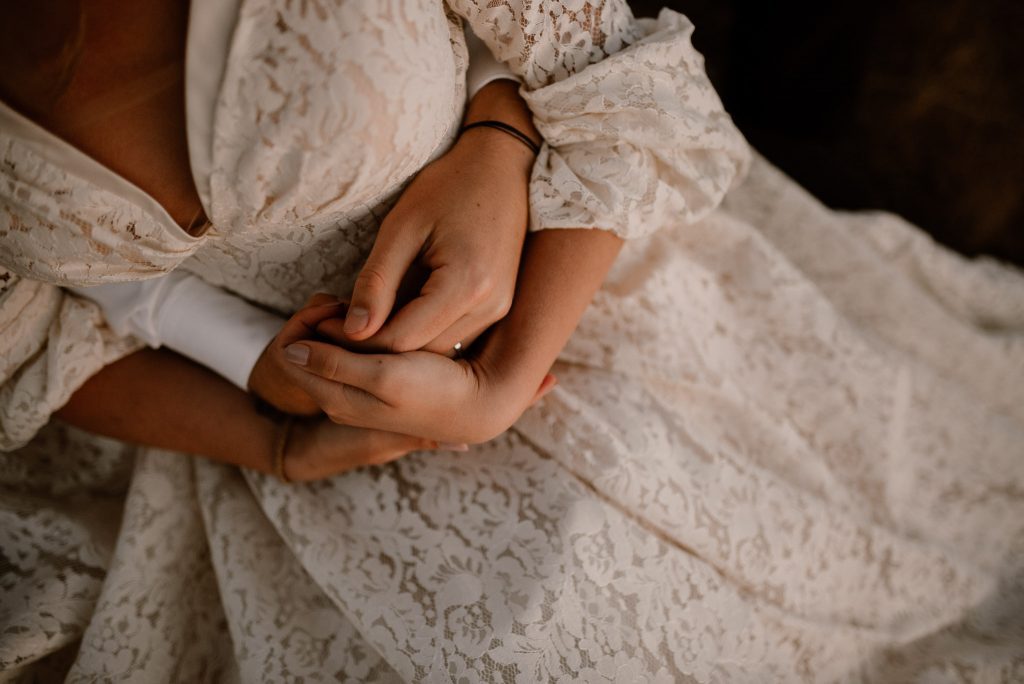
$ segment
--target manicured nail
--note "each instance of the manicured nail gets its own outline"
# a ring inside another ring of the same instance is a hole
[[[465,443],[451,443],[439,442],[437,448],[441,450],[455,451],[460,452],[465,452],[469,450],[469,445]]]
[[[308,362],[310,354],[310,350],[308,346],[297,344],[291,344],[284,349],[285,357],[288,361],[301,366],[305,366]]]
[[[352,334],[357,333],[366,328],[369,322],[369,311],[363,307],[354,307],[349,310],[342,330],[347,334]]]

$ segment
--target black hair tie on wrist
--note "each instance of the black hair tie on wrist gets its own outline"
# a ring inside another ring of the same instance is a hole
[[[536,156],[540,151],[540,146],[524,133],[512,126],[503,122],[494,120],[485,120],[466,125],[462,127],[459,133],[460,135],[470,129],[480,127],[485,127],[497,129],[511,135],[530,148]]]

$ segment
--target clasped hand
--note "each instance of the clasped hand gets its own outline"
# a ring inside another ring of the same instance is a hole
[[[506,429],[531,404],[552,388],[555,380],[548,375],[539,387],[523,387],[500,376],[484,356],[449,357],[456,341],[466,346],[509,311],[527,224],[527,181],[532,158],[529,150],[499,133],[480,131],[481,135],[465,136],[447,153],[419,173],[384,220],[371,253],[357,279],[350,305],[328,295],[315,295],[285,326],[261,357],[249,381],[253,391],[283,411],[303,415],[323,414],[349,431],[345,437],[351,442],[353,428],[375,433],[373,447],[341,460],[324,454],[289,457],[299,478],[316,477],[317,470],[306,467],[315,456],[339,469],[396,458],[413,449],[487,441]],[[400,287],[413,267],[426,270],[426,277],[416,296],[395,310]],[[299,435],[296,444],[314,445],[319,452],[346,447]],[[302,429],[325,432],[338,429],[312,421]]]

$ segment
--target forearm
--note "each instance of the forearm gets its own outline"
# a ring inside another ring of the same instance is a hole
[[[576,230],[546,230],[529,235],[525,244],[512,307],[508,315],[493,327],[478,358],[483,370],[503,386],[534,388],[544,376],[565,344],[621,248],[622,240],[608,231],[580,229]],[[514,126],[536,141],[542,140],[532,122],[532,114],[518,92],[518,84],[509,80],[499,80],[484,86],[470,104],[465,119],[466,123],[490,119],[496,119]],[[512,143],[513,152],[520,154],[526,149],[501,132],[473,129],[498,137],[497,142]]]
[[[145,349],[106,367],[86,382],[56,415],[70,424],[92,432],[130,442],[204,456],[219,461],[264,471],[269,471],[276,428],[274,420],[257,413],[249,396],[216,374],[172,352]]]
[[[511,389],[518,394],[532,391],[548,371],[572,333],[621,249],[622,240],[610,232],[599,230],[559,230],[538,231],[529,235],[525,247],[513,305],[508,315],[496,324],[484,342],[477,359],[483,373],[498,386]]]
[[[467,124],[485,120],[498,120],[516,127],[538,143],[542,138],[533,124],[532,114],[525,102],[519,94],[519,85],[515,80],[499,79],[486,84],[470,101],[465,112],[464,123]]]

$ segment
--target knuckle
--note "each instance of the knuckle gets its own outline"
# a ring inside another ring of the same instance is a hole
[[[405,332],[398,332],[390,340],[387,345],[389,349],[392,353],[401,353],[418,350],[419,346],[419,342],[412,333]]]
[[[384,272],[380,268],[373,264],[367,263],[357,276],[356,281],[356,289],[361,289],[365,291],[378,292],[385,290],[388,282]]]
[[[342,425],[347,424],[347,417],[338,407],[332,406],[324,408],[324,413],[331,422]]]
[[[317,368],[322,376],[328,379],[337,380],[341,375],[342,370],[340,361],[335,355],[327,355],[321,357],[315,364],[311,362],[311,366]]]
[[[488,298],[493,291],[495,286],[494,277],[489,273],[481,272],[476,274],[470,275],[469,286],[469,296],[472,301],[478,302]]]
[[[462,280],[466,293],[472,300],[477,301],[487,297],[495,289],[495,279],[493,274],[490,269],[481,264],[475,263],[466,266],[462,276]]]
[[[351,402],[343,391],[337,397],[332,397],[329,403],[322,407],[323,412],[332,422],[343,425],[350,425],[353,421],[354,413]]]
[[[304,308],[309,308],[326,304],[337,302],[337,297],[328,293],[320,291],[313,294],[309,297],[303,307]]]
[[[379,396],[390,396],[396,394],[396,390],[400,387],[399,373],[393,365],[389,364],[384,364],[381,360],[372,375],[372,382]]]
[[[510,311],[512,306],[513,298],[509,293],[503,293],[492,301],[492,305],[491,314],[495,321],[504,318]]]
[[[447,340],[442,338],[436,338],[423,346],[421,350],[441,355],[450,355],[453,349],[454,343],[449,344]],[[460,340],[463,344],[463,345],[468,347],[468,342],[464,339]]]

